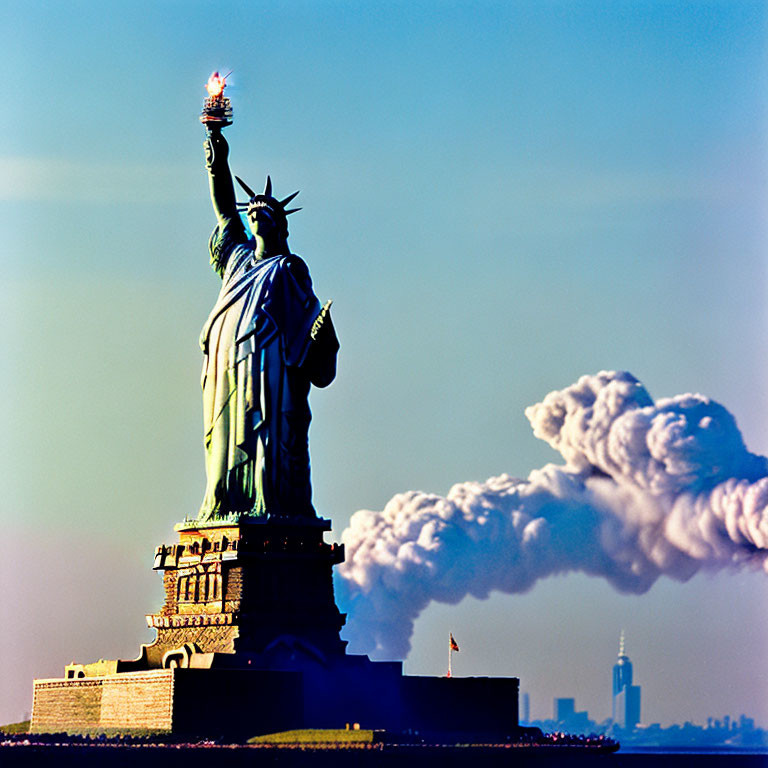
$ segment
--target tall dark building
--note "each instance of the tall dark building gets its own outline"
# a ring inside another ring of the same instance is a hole
[[[530,723],[530,696],[528,692],[524,692],[521,697],[520,708],[520,722],[526,725]]]
[[[622,728],[629,729],[633,728],[640,722],[641,702],[641,695],[640,686],[633,685],[633,669],[631,661],[625,653],[624,631],[621,632],[620,643],[617,663],[613,667],[612,694],[612,718],[614,723]]]

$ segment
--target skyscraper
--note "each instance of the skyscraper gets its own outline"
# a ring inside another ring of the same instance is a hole
[[[530,697],[528,692],[523,692],[521,699],[520,722],[527,725],[530,721]]]
[[[612,718],[615,724],[622,728],[631,729],[640,722],[641,696],[640,686],[633,685],[633,670],[631,661],[625,653],[624,631],[621,632],[618,660],[613,668],[612,703]]]

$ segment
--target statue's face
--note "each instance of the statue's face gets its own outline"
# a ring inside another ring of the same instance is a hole
[[[258,234],[263,237],[277,231],[276,224],[272,215],[265,207],[260,209],[253,209],[249,212],[248,217],[251,230],[254,234]]]
[[[280,228],[274,212],[267,206],[252,205],[248,210],[247,216],[251,230],[255,236],[256,234],[267,242],[272,242],[278,238],[280,233]]]

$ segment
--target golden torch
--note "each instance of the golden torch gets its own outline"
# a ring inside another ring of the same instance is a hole
[[[205,86],[209,97],[205,99],[200,119],[202,123],[209,127],[217,126],[222,127],[232,124],[232,118],[233,114],[230,100],[223,95],[228,75],[222,76],[217,72],[213,72]]]

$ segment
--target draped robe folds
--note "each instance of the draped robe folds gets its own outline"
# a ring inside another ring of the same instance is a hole
[[[221,292],[200,336],[204,357],[202,378],[206,459],[207,486],[198,521],[237,517],[261,517],[267,515],[315,515],[311,500],[308,431],[311,415],[307,400],[311,381],[323,387],[333,379],[338,342],[331,330],[331,340],[319,344],[311,340],[310,331],[321,310],[305,263],[295,255],[284,255],[255,260],[252,242],[233,246],[224,270]]]

